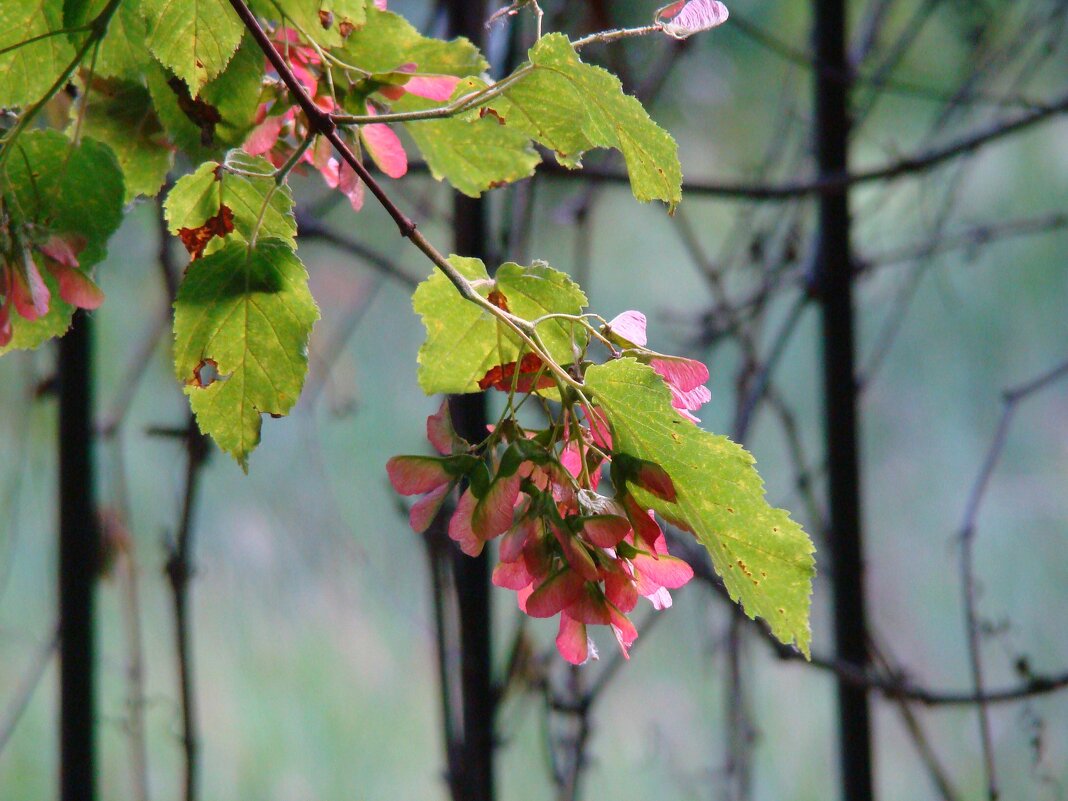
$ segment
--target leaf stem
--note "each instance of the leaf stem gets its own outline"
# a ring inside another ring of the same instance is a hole
[[[659,23],[654,23],[649,25],[630,28],[621,28],[595,33],[571,42],[576,51],[587,45],[597,43],[607,43],[623,39],[663,31],[663,25]]]
[[[32,37],[0,49],[0,56],[36,42],[55,36],[88,31],[92,29],[92,23],[84,25],[58,29],[49,31]]]

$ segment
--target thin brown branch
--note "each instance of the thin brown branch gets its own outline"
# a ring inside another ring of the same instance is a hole
[[[977,710],[980,738],[983,751],[988,799],[996,801],[1000,795],[985,686],[981,647],[981,624],[978,608],[978,596],[974,564],[974,550],[979,512],[995,470],[1006,445],[1012,420],[1021,402],[1051,385],[1068,374],[1068,361],[1024,384],[1006,391],[1003,396],[1003,410],[993,438],[967,500],[960,528],[961,554],[960,568],[969,660],[975,693],[979,700]]]

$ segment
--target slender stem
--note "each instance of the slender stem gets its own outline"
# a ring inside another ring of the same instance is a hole
[[[630,37],[640,36],[662,31],[664,26],[658,22],[649,25],[631,28],[623,28],[595,33],[573,41],[572,46],[577,50],[590,44],[599,43],[607,43]]]
[[[314,140],[317,134],[311,131],[300,143],[288,159],[273,175],[276,184],[280,185],[284,183],[292,171],[297,165]]]
[[[58,29],[45,32],[0,49],[0,56],[42,40],[56,36],[65,35],[91,30],[91,24]]]

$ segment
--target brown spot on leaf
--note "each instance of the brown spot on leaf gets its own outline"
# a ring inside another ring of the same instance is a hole
[[[339,23],[338,29],[339,33],[343,39],[351,35],[355,28],[352,22],[348,20],[344,20]]]
[[[191,97],[187,84],[179,78],[173,77],[168,80],[168,85],[176,96],[179,108],[192,123],[201,130],[201,146],[210,147],[214,143],[215,128],[222,120],[221,114],[216,107],[200,99]]]
[[[328,29],[332,26],[334,19],[333,14],[327,10],[320,10],[318,13],[320,23],[323,29]]]
[[[510,311],[508,306],[506,297],[498,290],[495,289],[490,292],[487,298],[493,305],[505,311]],[[527,354],[531,356],[535,354]]]
[[[198,228],[181,228],[178,233],[181,240],[193,260],[198,259],[212,239],[216,237],[224,237],[234,230],[232,209],[223,204],[217,214],[209,218]]]
[[[484,118],[491,115],[501,125],[506,124],[504,119],[494,108],[483,107],[479,112],[479,117]]]

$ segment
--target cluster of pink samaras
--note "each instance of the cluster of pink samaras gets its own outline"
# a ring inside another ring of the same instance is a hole
[[[611,430],[602,410],[595,405],[574,414],[565,410],[561,425],[539,432],[523,431],[513,424],[492,433],[490,447],[476,448],[454,432],[446,403],[427,420],[427,438],[439,456],[397,456],[386,465],[390,480],[398,494],[422,497],[410,508],[410,525],[418,534],[426,531],[456,487],[463,487],[448,523],[448,533],[466,555],[479,556],[487,542],[500,537],[493,584],[516,592],[520,609],[534,618],[560,617],[556,645],[564,659],[578,665],[597,655],[586,626],[609,625],[625,657],[638,634],[628,615],[643,596],[658,610],[672,605],[669,590],[683,586],[694,574],[688,563],[669,555],[664,534],[652,511],[627,490],[633,485],[669,503],[677,500],[670,476],[657,465],[613,452]],[[707,368],[697,361],[659,355],[642,359],[658,372],[671,390],[675,408],[687,417],[709,398]],[[494,367],[482,387],[530,392],[544,387],[544,364],[529,354],[520,362]],[[605,328],[615,341],[645,348],[645,317],[637,312],[625,312]],[[612,497],[599,493],[603,473],[610,471],[614,488]]]
[[[75,238],[51,235],[47,240],[30,248],[23,248],[21,262],[0,263],[0,348],[9,344],[13,335],[11,309],[30,323],[46,315],[51,307],[52,295],[37,265],[37,258],[41,259],[45,267],[55,280],[62,300],[74,306],[89,309],[98,308],[103,301],[103,293],[95,283],[79,269],[77,254],[83,244]]]
[[[265,156],[277,167],[284,165],[309,134],[308,120],[288,91],[278,82],[276,99],[262,104],[258,111],[256,125],[243,145],[248,154]],[[301,87],[320,109],[330,114],[338,110],[327,81],[323,80],[321,57],[315,48],[303,42],[298,31],[281,27],[274,36],[274,47],[285,59]],[[387,124],[372,123],[340,129],[357,158],[363,149],[381,171],[392,178],[398,178],[406,174],[408,167],[407,155],[397,134]],[[406,63],[397,66],[393,72],[398,75],[412,74],[403,84],[378,86],[362,105],[361,111],[372,117],[386,106],[386,101],[395,101],[407,94],[442,102],[450,99],[460,79],[450,75],[417,75],[418,64]],[[364,186],[349,164],[335,156],[332,145],[325,137],[319,136],[311,147],[304,151],[299,160],[317,169],[329,187],[338,190],[347,197],[354,210],[361,209],[364,198]],[[267,69],[269,75],[275,74],[268,60]]]

